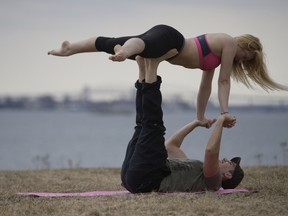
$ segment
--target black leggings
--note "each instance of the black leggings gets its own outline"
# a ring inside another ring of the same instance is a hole
[[[135,131],[127,147],[126,154],[121,171],[121,175],[122,185],[128,190],[133,193],[137,193],[150,192],[158,189],[163,178],[171,173],[166,163],[168,155],[165,146],[165,138],[164,140],[165,128],[163,122],[163,113],[161,107],[162,96],[159,89],[160,87],[161,79],[158,75],[158,81],[152,84],[143,83],[143,88],[141,88],[141,84],[136,83],[137,92],[136,97],[136,124]]]
[[[134,36],[118,37],[119,38],[107,37],[98,37],[95,42],[95,46],[98,51],[103,51],[110,54],[114,54],[114,47],[118,44],[122,46],[128,39],[133,38],[139,38],[143,40],[145,44],[144,52],[136,54],[146,58],[157,58],[163,55],[170,50],[176,48],[179,53],[184,45],[184,38],[182,34],[175,29],[169,26],[165,25],[156,25],[146,32],[142,34]],[[134,60],[136,55],[133,55],[128,58]]]

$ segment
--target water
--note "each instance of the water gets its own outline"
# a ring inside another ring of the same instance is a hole
[[[71,112],[29,111],[0,111],[0,170],[18,170],[52,168],[87,167],[120,167],[125,153],[127,143],[132,135],[134,124],[134,114],[118,115],[107,115],[92,113]],[[281,143],[288,141],[288,131],[287,127],[288,117],[287,113],[283,112],[257,112],[237,112],[238,121],[236,126],[231,129],[225,129],[222,140],[221,153],[221,157],[226,157],[241,156],[243,165],[249,166],[258,165],[280,165],[287,164],[287,148],[282,148]],[[203,128],[197,128],[185,141],[183,145],[184,150],[190,158],[203,160],[204,150],[211,131]],[[165,113],[164,118],[167,130],[166,137],[170,136],[173,132],[194,118],[194,112],[178,112],[176,113]],[[208,117],[216,116],[216,113],[208,113]]]

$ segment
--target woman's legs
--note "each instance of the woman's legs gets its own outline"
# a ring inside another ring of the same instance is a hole
[[[112,38],[109,40],[114,42],[113,49],[115,54],[112,55],[108,58],[113,61],[123,61],[127,59],[128,57],[133,56],[143,51],[145,47],[144,41],[142,39],[138,38],[123,37],[121,38]],[[97,37],[93,37],[88,39],[72,43],[68,41],[64,41],[62,44],[61,48],[52,50],[48,52],[48,55],[61,56],[68,56],[80,53],[91,52],[98,52],[97,48],[95,43],[97,39]],[[107,52],[112,54],[112,52],[106,51]],[[125,42],[123,45],[123,40],[125,40]],[[111,45],[107,43],[108,46],[112,46]]]
[[[95,42],[97,38],[98,37],[93,37],[88,39],[72,43],[71,43],[68,41],[64,41],[62,44],[61,48],[52,50],[48,52],[48,55],[61,56],[69,56],[75,54],[87,52],[96,52],[98,51],[95,46]]]
[[[128,40],[122,46],[118,44],[114,47],[114,50],[115,54],[110,56],[109,59],[113,61],[124,61],[129,57],[140,53],[143,52],[144,48],[145,48],[145,44],[143,40],[139,38],[132,38]]]
[[[145,58],[160,58],[167,53],[170,49],[176,49],[179,53],[182,48],[184,44],[184,38],[182,34],[175,29],[169,26],[165,25],[158,25],[153,27],[144,33],[136,36],[124,37],[125,41],[121,43],[114,44],[113,48],[114,54],[109,59],[113,61],[124,61],[126,58],[133,59],[135,58],[135,55],[139,55]],[[119,40],[119,38],[116,39]]]
[[[175,29],[169,26],[162,25],[158,25],[153,27],[144,33],[139,35],[114,38],[115,37],[93,37],[82,41],[71,43],[67,41],[63,41],[61,48],[52,50],[48,52],[49,55],[62,56],[68,56],[79,53],[90,52],[106,52],[112,55],[108,58],[113,61],[123,61],[128,58],[134,60],[136,55],[140,55],[145,58],[158,58],[160,57],[170,50],[174,48],[179,52],[181,50],[184,43],[184,36]]]

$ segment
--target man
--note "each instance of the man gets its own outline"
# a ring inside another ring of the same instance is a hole
[[[157,69],[160,62],[177,54],[177,50],[171,50],[161,57],[152,59],[144,59],[138,56],[136,59],[139,69],[139,80],[135,83],[136,91],[136,124],[134,133],[128,145],[121,172],[121,178],[123,186],[132,193],[141,193],[154,191],[167,192],[218,190],[221,186],[225,188],[235,188],[241,181],[244,175],[242,170],[239,165],[241,158],[235,158],[230,161],[225,159],[219,161],[220,146],[223,127],[233,127],[236,122],[236,118],[227,114],[221,115],[217,120],[213,119],[204,122],[196,120],[185,126],[177,132],[166,142],[166,147],[164,138],[165,130],[163,119],[163,114],[161,105],[162,101],[162,97],[160,89],[161,83],[161,77],[157,75]],[[189,160],[180,148],[183,140],[196,126],[201,126],[209,128],[215,123],[215,125],[207,145],[205,153],[204,162]]]

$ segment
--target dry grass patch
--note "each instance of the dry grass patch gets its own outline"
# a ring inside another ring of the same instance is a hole
[[[214,193],[194,194],[184,194],[160,195],[156,193],[141,195],[122,195],[102,197],[78,197],[44,198],[28,197],[16,195],[17,192],[37,191],[46,192],[80,192],[100,190],[123,190],[120,184],[120,169],[73,169],[51,170],[23,171],[4,171],[0,172],[0,211],[2,216],[25,215],[59,215],[63,216],[68,215],[98,216],[99,215],[120,215],[126,216],[135,215],[139,216],[156,215],[164,215],[168,216],[177,215],[185,216],[186,215],[219,215],[223,216],[238,215],[274,215],[281,216],[288,215],[288,206],[287,202],[288,194],[288,167],[245,167],[246,176],[240,186],[252,190],[258,190],[258,193],[242,193],[226,195],[218,195]]]

